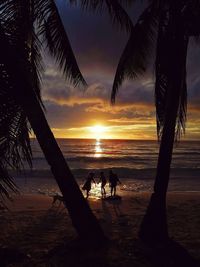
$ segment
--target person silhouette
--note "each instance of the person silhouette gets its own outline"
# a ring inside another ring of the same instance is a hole
[[[120,180],[118,178],[117,174],[113,173],[112,169],[111,171],[110,169],[109,176],[109,183],[111,191],[111,197],[114,196],[116,196],[116,188],[118,183],[122,184],[121,183]]]
[[[94,179],[94,173],[92,172],[90,172],[87,177],[85,182],[82,188],[82,190],[86,190],[86,198],[87,198],[89,197],[89,193],[91,189],[91,184],[92,182],[96,184],[95,180]]]
[[[104,172],[100,172],[100,177],[99,182],[101,182],[101,191],[102,197],[105,197],[106,195],[105,186],[107,182],[106,177],[105,178]]]

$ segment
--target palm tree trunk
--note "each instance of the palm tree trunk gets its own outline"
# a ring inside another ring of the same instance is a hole
[[[63,196],[72,221],[72,223],[81,239],[94,243],[104,242],[106,239],[102,230],[96,218],[92,212],[87,202],[84,198],[71,172],[53,135],[47,122],[39,101],[37,96],[33,89],[34,85],[34,81],[31,82],[32,78],[27,65],[17,52],[10,45],[3,31],[0,26],[0,32],[2,49],[0,51],[0,57],[11,83],[11,87],[9,84],[7,90],[10,90],[11,97],[13,97],[22,107],[26,114],[43,152]]]
[[[32,128],[35,134],[43,152],[47,161],[50,166],[55,179],[65,200],[66,206],[72,221],[72,223],[80,237],[86,241],[87,240],[93,242],[100,242],[105,241],[105,237],[101,228],[96,218],[92,212],[87,202],[84,198],[73,176],[53,135],[47,122],[42,109],[34,92],[26,90],[27,93],[23,92],[23,99],[20,100],[25,110]]]
[[[157,166],[157,170],[154,187],[154,191],[152,195],[145,215],[142,222],[139,233],[139,237],[146,242],[165,242],[169,239],[168,234],[166,207],[166,194],[167,192],[170,174],[170,168],[172,157],[173,147],[175,135],[177,119],[177,115],[180,103],[181,92],[185,84],[185,76],[186,70],[185,70],[187,50],[188,40],[184,35],[184,32],[180,17],[176,14],[179,12],[172,7],[171,22],[169,32],[170,32],[168,45],[169,49],[168,54],[169,58],[167,63],[168,73],[168,78],[169,84],[166,103],[165,118],[161,141]],[[163,51],[163,53],[167,53],[167,51]]]

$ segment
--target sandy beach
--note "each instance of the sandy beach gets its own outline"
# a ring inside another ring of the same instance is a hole
[[[109,244],[104,248],[97,251],[92,251],[92,248],[81,248],[77,249],[76,239],[76,235],[66,210],[63,205],[58,203],[52,206],[52,197],[44,195],[28,194],[24,194],[14,197],[13,203],[8,203],[9,210],[0,210],[0,225],[1,229],[0,246],[5,250],[1,256],[3,260],[3,266],[85,266],[134,266],[138,267],[147,266],[152,266],[150,262],[141,254],[139,249],[140,245],[137,234],[141,220],[145,212],[149,199],[150,193],[140,192],[142,193],[133,193],[127,196],[123,196],[122,201],[107,201],[93,198],[89,199],[89,203],[92,209],[110,240]],[[200,220],[199,216],[200,212],[200,192],[172,192],[168,194],[168,221],[170,236],[180,244],[196,259],[200,260],[200,232],[199,228]],[[15,259],[8,257],[12,250],[21,255],[16,255]]]

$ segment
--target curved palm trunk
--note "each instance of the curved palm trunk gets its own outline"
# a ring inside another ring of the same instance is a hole
[[[166,194],[167,192],[170,174],[170,168],[176,129],[177,117],[182,91],[186,85],[185,78],[186,70],[185,70],[187,50],[188,38],[184,37],[184,30],[178,15],[177,16],[178,11],[172,8],[171,23],[169,31],[168,42],[169,47],[168,56],[169,56],[167,64],[168,72],[168,78],[169,84],[166,103],[165,118],[161,141],[157,166],[157,170],[153,193],[150,200],[147,210],[142,222],[139,233],[139,237],[146,242],[164,242],[169,239],[168,232],[166,210]],[[167,51],[162,51],[163,53],[167,53]]]
[[[0,28],[0,36],[2,49],[0,51],[1,64],[3,64],[12,86],[8,86],[7,90],[9,90],[12,97],[21,105],[25,112],[36,136],[47,161],[51,168],[51,170],[63,196],[73,224],[80,238],[86,241],[89,241],[95,243],[105,241],[105,236],[96,218],[92,212],[87,202],[84,198],[60,150],[47,122],[39,101],[37,96],[33,89],[34,81],[31,82],[32,78],[28,76],[32,75],[31,74],[25,60],[21,58],[15,49],[11,47],[8,40],[1,27]]]
[[[85,240],[95,242],[100,242],[105,241],[105,237],[99,224],[96,218],[92,212],[87,202],[84,198],[73,176],[53,135],[47,122],[42,109],[34,92],[26,89],[23,93],[23,99],[20,100],[25,110],[32,128],[35,134],[43,152],[47,161],[50,166],[55,179],[65,200],[66,206],[72,221],[73,225],[77,231],[80,237]]]

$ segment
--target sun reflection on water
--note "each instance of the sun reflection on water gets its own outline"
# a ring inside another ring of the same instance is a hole
[[[101,197],[101,183],[95,183],[97,184],[93,184],[91,192],[91,196],[96,199],[100,199]]]
[[[99,158],[101,157],[103,150],[101,146],[101,142],[100,139],[97,139],[95,145],[95,152],[94,157]]]
[[[98,200],[102,198],[101,191],[101,183],[99,182],[98,181],[97,177],[94,178],[96,178],[96,182],[95,184],[93,183],[91,187],[91,192],[90,190],[89,198],[91,198],[95,200]],[[81,184],[80,186],[82,189],[83,184]],[[86,195],[85,192],[84,195]]]

